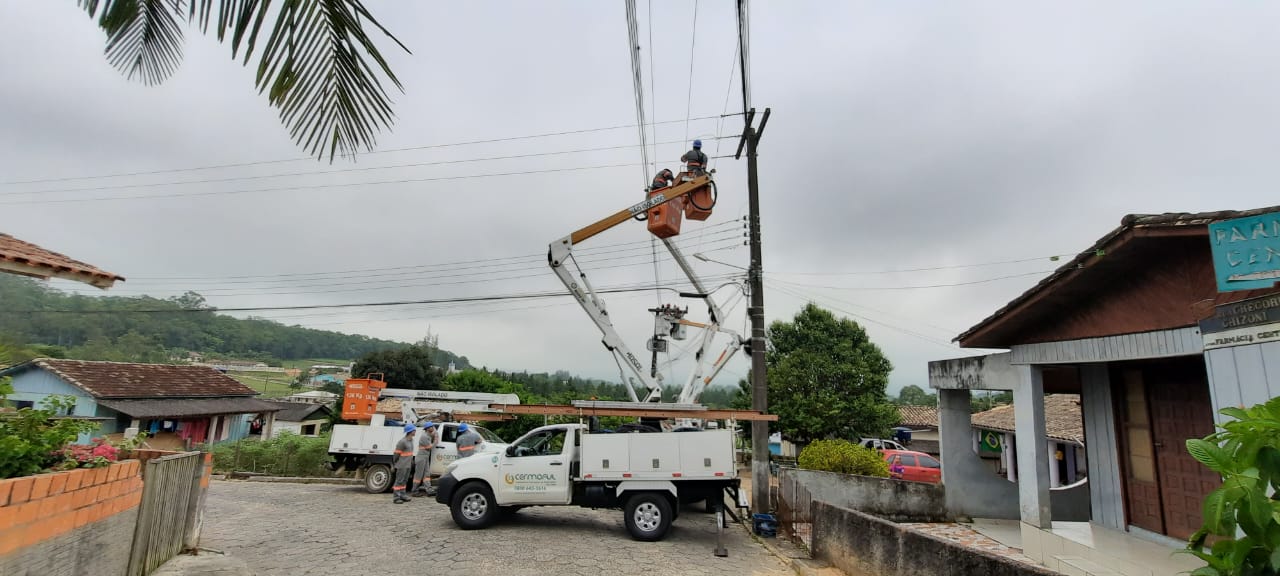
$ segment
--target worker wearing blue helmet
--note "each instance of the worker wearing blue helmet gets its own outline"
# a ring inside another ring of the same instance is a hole
[[[708,160],[707,156],[701,150],[702,144],[700,140],[694,140],[692,144],[692,149],[684,154],[680,159],[681,163],[685,163],[687,172],[696,176],[704,175]]]
[[[421,424],[422,433],[418,435],[417,446],[417,452],[414,458],[413,490],[411,494],[424,496],[429,495],[430,483],[429,471],[431,463],[431,456],[436,440],[434,423],[428,421]]]
[[[403,428],[404,436],[397,442],[394,452],[394,462],[395,478],[393,486],[394,497],[392,502],[397,504],[409,501],[410,497],[407,492],[407,487],[410,480],[415,452],[415,435],[418,428],[412,423],[406,423]]]
[[[483,441],[480,435],[473,430],[467,423],[461,423],[458,427],[458,435],[456,441],[459,459],[465,458],[474,454],[477,448]]]

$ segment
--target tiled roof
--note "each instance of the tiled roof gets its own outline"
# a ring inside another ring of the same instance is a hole
[[[939,420],[937,408],[932,406],[912,405],[897,405],[899,416],[899,425],[914,427],[926,427],[939,428]]]
[[[330,410],[326,405],[320,404],[278,401],[269,402],[276,406],[279,410],[276,416],[276,421],[295,422],[300,422],[315,419],[323,419],[327,417]],[[319,414],[314,414],[317,412],[322,412]]]
[[[1047,438],[1084,445],[1084,434],[1079,394],[1055,394],[1045,396],[1044,405]],[[972,427],[1005,432],[1015,432],[1014,405],[1006,405],[972,415]]]
[[[87,361],[42,358],[12,367],[4,372],[16,373],[35,368],[45,369],[63,380],[84,390],[96,398],[176,398],[250,396],[258,395],[257,391],[210,367],[185,365],[167,365]]]
[[[45,279],[55,276],[78,281],[102,288],[110,287],[115,281],[125,281],[124,277],[99,269],[94,266],[70,258],[62,254],[45,249],[36,245],[0,232],[0,271],[13,273]]]
[[[276,412],[280,410],[276,403],[245,397],[221,397],[215,398],[147,399],[114,399],[100,400],[98,404],[136,418],[168,418],[198,416],[208,416],[224,414],[254,414],[266,412]]]

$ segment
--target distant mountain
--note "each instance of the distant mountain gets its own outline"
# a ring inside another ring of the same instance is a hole
[[[147,297],[90,297],[68,294],[31,279],[0,273],[0,337],[20,343],[59,346],[68,350],[73,357],[95,356],[87,359],[153,361],[187,351],[197,351],[209,356],[264,360],[285,360],[314,358],[355,359],[374,350],[404,347],[406,343],[294,326],[264,319],[239,319],[217,313],[206,305],[202,297],[193,292],[171,299]],[[471,367],[467,359],[441,349],[434,359],[442,367],[454,360],[459,369]]]

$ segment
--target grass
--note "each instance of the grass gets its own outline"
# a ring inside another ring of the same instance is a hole
[[[280,397],[287,396],[296,392],[289,388],[290,379],[283,373],[229,372],[227,375],[261,393],[263,397]],[[304,388],[296,391],[305,391],[308,389]]]
[[[326,365],[347,366],[352,360],[326,359],[296,359],[294,360],[285,360],[281,361],[282,367],[287,369],[294,368],[306,370],[315,365]]]

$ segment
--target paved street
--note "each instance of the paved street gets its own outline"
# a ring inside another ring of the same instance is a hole
[[[572,508],[530,508],[484,531],[462,531],[453,524],[447,508],[426,497],[403,505],[392,505],[390,495],[371,495],[354,486],[312,485],[214,481],[209,493],[202,545],[244,560],[258,576],[325,574],[373,574],[393,576],[441,572],[452,576],[494,574],[513,576],[545,574],[596,576],[646,573],[651,575],[792,574],[792,570],[750,538],[740,527],[731,526],[724,531],[729,558],[714,558],[715,532],[714,516],[686,508],[664,541],[648,543],[631,540],[623,524],[621,511]]]

